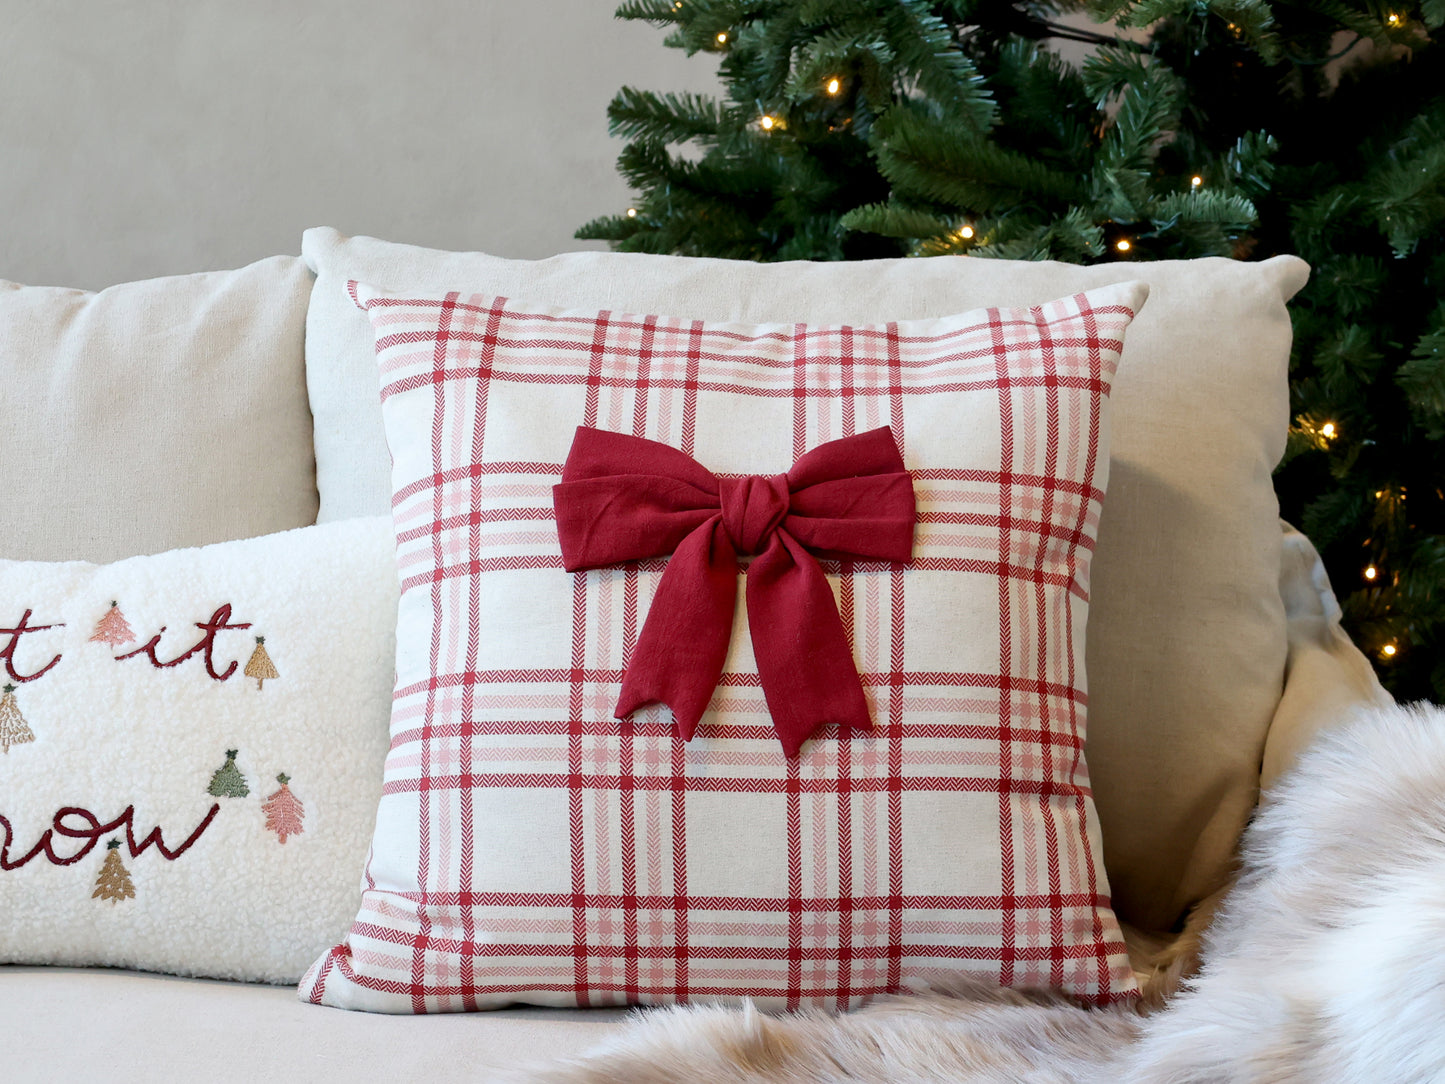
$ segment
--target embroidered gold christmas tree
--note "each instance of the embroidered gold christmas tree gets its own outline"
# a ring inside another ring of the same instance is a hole
[[[134,632],[119,609],[117,602],[113,600],[109,609],[98,622],[90,641],[104,643],[114,647],[128,644],[135,639]]]
[[[7,754],[11,746],[36,741],[35,736],[29,727],[20,710],[15,695],[15,685],[5,684],[0,699],[0,750]]]
[[[93,893],[91,897],[117,902],[123,899],[134,898],[135,892],[130,876],[122,863],[118,849],[121,845],[119,839],[112,839],[107,845],[107,853]]]
[[[249,787],[235,762],[238,750],[226,750],[226,759],[223,765],[214,772],[207,793],[217,797],[243,798],[249,795]]]
[[[243,671],[245,675],[256,679],[258,690],[262,689],[264,680],[269,679],[277,679],[279,675],[264,646],[266,639],[262,636],[257,636],[255,649]]]
[[[300,835],[303,831],[302,823],[305,813],[304,806],[289,788],[289,777],[284,772],[276,776],[281,787],[264,801],[262,808],[266,816],[266,828],[276,833],[280,843],[284,845],[289,835]]]

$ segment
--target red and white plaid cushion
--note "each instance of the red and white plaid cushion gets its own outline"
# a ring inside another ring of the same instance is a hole
[[[940,972],[974,971],[1008,985],[1049,985],[1101,1004],[1131,997],[1135,988],[1108,893],[1083,751],[1086,692],[1082,665],[1090,560],[1107,474],[1107,398],[1125,330],[1148,288],[1127,283],[1021,310],[985,310],[946,319],[866,326],[720,325],[662,317],[545,309],[485,295],[398,296],[352,285],[376,327],[402,583],[392,741],[362,907],[346,940],[314,964],[300,991],[311,1002],[390,1012],[464,1011],[520,1001],[579,1006],[753,998],[764,1008],[845,1007]],[[695,739],[682,744],[666,707],[613,719],[620,680],[666,560],[572,575],[562,570],[551,494],[578,424],[643,436],[679,448],[716,473],[779,473],[820,442],[891,425],[915,483],[919,515],[913,560],[905,565],[824,562],[874,714],[874,731],[820,730],[795,759],[785,759],[769,720],[752,655],[742,597],[724,675]]]

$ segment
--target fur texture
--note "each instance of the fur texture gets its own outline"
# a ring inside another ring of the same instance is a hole
[[[1155,957],[1146,973],[1142,1012],[1082,1010],[1053,995],[1001,990],[970,983],[880,1000],[848,1016],[811,1013],[778,1019],[751,1009],[685,1008],[639,1013],[628,1027],[583,1060],[534,1071],[522,1078],[535,1084],[652,1084],[705,1081],[721,1084],[961,1084],[1127,1082],[1134,1084],[1413,1084],[1445,1080],[1445,800],[1445,710],[1421,707],[1372,710],[1348,727],[1323,737],[1268,797],[1242,843],[1242,873],[1234,889],[1202,904],[1181,937]],[[1192,974],[1200,944],[1205,965]]]

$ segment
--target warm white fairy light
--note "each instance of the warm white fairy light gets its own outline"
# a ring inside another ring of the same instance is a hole
[[[760,127],[766,131],[771,131],[777,124],[777,120],[771,115],[764,114],[759,121]]]
[[[1201,175],[1194,175],[1191,179],[1191,186],[1195,188],[1202,186],[1204,180]]]
[[[1364,577],[1368,580],[1372,581],[1376,579],[1378,575],[1378,571],[1375,565],[1369,565],[1364,571]]]
[[[1121,253],[1126,253],[1130,251],[1132,247],[1131,242],[1127,239],[1121,238],[1115,244],[1115,249]]]
[[[1387,20],[1388,24],[1392,27],[1398,27],[1401,22],[1401,16],[1396,13],[1389,13]]]
[[[637,212],[636,208],[629,207],[626,212],[627,217],[632,218],[637,217]]]
[[[1388,658],[1396,655],[1398,650],[1397,646],[1393,643],[1388,643],[1382,649],[1382,654]]]
[[[1336,434],[1336,425],[1332,422],[1325,422],[1321,427],[1320,432],[1323,437],[1327,439],[1332,439]]]
[[[958,236],[962,239],[967,240],[972,239],[975,235],[975,229],[970,225],[965,224],[958,231]]]
[[[728,34],[725,32],[719,32],[716,36],[716,42],[721,45],[726,43],[728,39]]]
[[[832,96],[836,96],[840,92],[842,84],[840,79],[836,76],[829,79],[826,85],[826,92]]]

